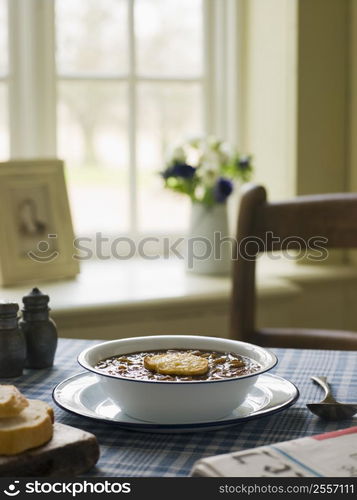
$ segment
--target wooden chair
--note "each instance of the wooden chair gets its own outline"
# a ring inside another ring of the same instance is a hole
[[[256,329],[255,324],[255,307],[256,299],[255,276],[256,256],[262,252],[286,248],[288,243],[290,250],[294,245],[292,237],[298,237],[300,242],[296,248],[304,241],[306,245],[309,239],[318,236],[327,238],[326,248],[357,248],[357,195],[351,193],[302,196],[283,202],[268,202],[265,187],[248,183],[243,189],[240,206],[237,235],[238,258],[234,261],[231,319],[231,337],[263,346],[302,348],[357,350],[357,332],[326,330],[292,329]],[[269,232],[280,240],[274,243],[266,236]]]

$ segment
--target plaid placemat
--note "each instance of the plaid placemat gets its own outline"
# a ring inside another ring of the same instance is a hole
[[[278,356],[279,362],[272,372],[293,382],[300,389],[300,397],[295,405],[279,413],[236,425],[225,430],[184,434],[158,434],[142,433],[124,430],[112,425],[88,420],[68,413],[57,407],[52,400],[52,390],[61,380],[83,371],[76,361],[77,355],[85,348],[97,342],[84,340],[60,339],[55,361],[55,365],[52,369],[38,370],[27,370],[23,376],[10,380],[29,398],[41,399],[48,402],[55,407],[56,421],[94,433],[97,437],[101,448],[101,456],[96,468],[92,469],[86,476],[188,476],[195,461],[203,457],[240,450],[348,427],[356,424],[356,417],[340,422],[325,422],[312,415],[305,407],[306,402],[319,401],[322,397],[323,391],[310,381],[310,375],[327,375],[337,399],[347,402],[357,401],[357,353],[344,351],[303,350],[287,349],[272,349]]]

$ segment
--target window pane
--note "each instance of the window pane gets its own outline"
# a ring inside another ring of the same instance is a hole
[[[128,202],[127,175],[128,169],[127,124],[128,120],[126,104],[127,100],[127,87],[125,83],[99,82],[63,82],[58,85],[59,101],[58,106],[58,144],[59,154],[66,162],[70,197],[76,232],[81,235],[90,234],[100,231],[104,234],[117,234],[119,230],[128,230]]]
[[[0,75],[8,72],[8,33],[7,10],[7,0],[0,0]]]
[[[8,112],[8,108],[7,104],[8,100],[7,89],[7,85],[3,83],[0,83],[0,160],[7,160],[9,156],[9,135]]]
[[[202,72],[202,0],[135,0],[135,28],[137,40],[137,58],[138,72],[147,75],[199,76]]]
[[[138,198],[139,206],[139,228],[143,231],[157,230],[171,232],[185,230],[187,226],[189,203],[185,196],[178,195],[163,189],[163,184],[158,172],[163,171],[167,149],[193,135],[198,135],[202,133],[201,106],[201,86],[197,84],[155,84],[141,83],[138,89],[138,146],[137,158],[139,169],[139,194]]]
[[[126,72],[128,64],[127,53],[127,0],[57,0],[56,5],[57,51],[57,67],[59,73],[73,72],[78,73],[95,73],[99,72],[110,73]]]

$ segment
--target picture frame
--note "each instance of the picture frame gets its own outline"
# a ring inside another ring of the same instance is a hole
[[[7,286],[37,282],[75,277],[79,272],[79,262],[74,257],[74,234],[64,172],[64,162],[59,159],[33,159],[29,160],[12,160],[0,163],[0,285]]]

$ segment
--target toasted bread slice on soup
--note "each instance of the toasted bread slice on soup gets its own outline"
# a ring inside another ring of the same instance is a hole
[[[207,359],[188,353],[178,353],[174,352],[172,353],[168,353],[150,356],[146,356],[144,359],[144,366],[150,370],[162,374],[168,375],[195,376],[206,374],[209,368]]]

